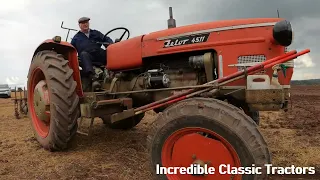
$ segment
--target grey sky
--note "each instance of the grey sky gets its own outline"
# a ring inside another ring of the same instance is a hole
[[[174,16],[179,26],[217,20],[241,18],[268,17],[276,17],[277,13],[276,9],[279,8],[280,12],[280,16],[286,18],[292,22],[295,35],[294,43],[289,48],[300,50],[307,48],[311,48],[311,53],[300,58],[295,61],[298,68],[295,68],[294,79],[301,79],[320,78],[320,72],[316,70],[319,66],[318,60],[320,56],[318,42],[320,39],[320,25],[319,21],[320,15],[318,8],[320,4],[319,0],[238,0],[151,0],[93,0],[89,1],[79,0],[61,0],[57,1],[53,0],[16,0],[3,2],[0,8],[0,31],[2,43],[0,45],[0,52],[2,56],[0,70],[0,83],[25,83],[28,70],[32,54],[36,47],[43,41],[56,35],[60,35],[65,39],[67,31],[60,29],[61,21],[64,21],[64,25],[73,28],[78,28],[77,19],[82,16],[87,16],[91,17],[91,28],[99,30],[104,33],[115,27],[123,26],[128,28],[131,33],[131,37],[167,28],[168,11],[168,7],[172,5]],[[110,38],[115,39],[117,34],[112,34]],[[75,34],[71,32],[71,37]]]

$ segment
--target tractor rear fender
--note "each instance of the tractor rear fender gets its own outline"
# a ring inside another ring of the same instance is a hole
[[[38,52],[46,50],[51,50],[63,55],[65,58],[69,60],[69,66],[73,71],[73,77],[77,84],[76,90],[79,97],[83,97],[83,92],[82,88],[81,81],[79,66],[78,60],[77,53],[76,49],[69,43],[64,41],[58,42],[53,41],[52,39],[49,39],[45,41],[38,46],[33,55],[33,58]]]

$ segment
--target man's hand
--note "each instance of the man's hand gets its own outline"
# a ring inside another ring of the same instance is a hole
[[[104,42],[101,44],[106,48],[112,43]]]

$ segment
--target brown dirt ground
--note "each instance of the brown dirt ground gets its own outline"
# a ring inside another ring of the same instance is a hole
[[[74,142],[67,151],[51,153],[46,151],[41,148],[34,138],[30,122],[28,118],[14,119],[13,102],[11,99],[0,98],[0,179],[120,179],[126,180],[141,179],[139,180],[151,179],[147,165],[146,138],[149,125],[153,120],[154,113],[149,113],[137,127],[129,131],[118,131],[109,129],[104,126],[100,120],[96,121],[94,125],[94,132],[92,138],[81,135],[77,135]],[[261,113],[261,131],[265,137],[273,156],[273,166],[315,166],[318,173],[320,166],[320,98],[320,86],[296,86],[292,88],[292,108],[287,113],[281,112],[265,112]],[[284,179],[286,178],[272,177],[272,179]],[[298,175],[291,178],[297,179]],[[312,177],[319,180],[320,177]]]

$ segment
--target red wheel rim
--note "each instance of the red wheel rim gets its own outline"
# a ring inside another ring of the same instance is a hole
[[[232,167],[240,167],[241,163],[237,153],[230,143],[221,136],[214,132],[210,130],[202,128],[194,127],[196,128],[187,128],[181,129],[175,132],[166,140],[162,149],[161,159],[163,167],[190,167],[191,164],[205,163],[209,169],[210,166],[215,168],[215,173],[203,176],[196,176],[188,174],[180,174],[178,170],[176,174],[167,174],[167,178],[171,180],[181,180],[206,179],[223,180],[227,179],[229,180],[233,177],[234,180],[240,180],[242,176],[238,175],[224,174],[219,174],[219,166],[222,164],[228,164]],[[204,133],[214,138],[209,138],[199,134],[199,132]],[[227,167],[222,169],[226,171]]]
[[[35,89],[38,83],[46,79],[41,69],[38,67],[32,72],[31,76],[31,80],[30,86],[28,89],[28,102],[30,105],[29,107],[30,115],[32,119],[32,123],[38,135],[42,137],[43,138],[47,137],[50,127],[50,121],[46,123],[41,120],[38,116],[35,109],[35,105],[34,101],[35,99],[34,95],[35,93]],[[44,99],[47,103],[50,103],[48,90],[45,92],[46,96]],[[45,111],[44,113],[48,116],[50,116],[50,111]]]

